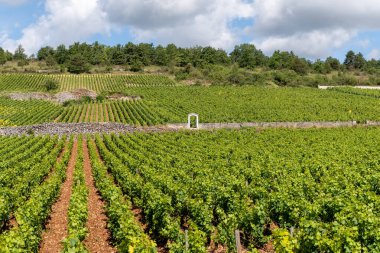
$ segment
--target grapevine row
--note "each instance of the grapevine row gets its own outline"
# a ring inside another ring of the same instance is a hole
[[[235,131],[201,132],[189,134],[178,133],[156,134],[112,135],[98,136],[95,141],[108,169],[113,175],[125,194],[131,198],[133,203],[143,210],[150,233],[156,238],[167,241],[167,247],[173,250],[179,245],[183,246],[182,227],[188,228],[190,247],[195,247],[199,251],[204,252],[210,240],[230,248],[234,247],[234,230],[239,229],[242,233],[242,240],[245,246],[251,249],[263,247],[271,238],[278,251],[317,252],[341,252],[344,248],[354,251],[376,251],[380,243],[377,236],[380,231],[378,187],[378,160],[376,156],[367,156],[380,151],[377,144],[379,129],[336,129],[332,130],[269,130],[259,134],[252,130]],[[325,142],[331,138],[335,138],[333,143]]]
[[[43,183],[36,187],[31,191],[30,198],[21,206],[16,210],[15,215],[18,226],[11,229],[0,236],[0,248],[5,251],[22,252],[36,252],[38,249],[44,225],[49,215],[52,205],[58,197],[61,185],[66,177],[66,169],[71,154],[71,150],[73,143],[73,139],[71,139],[64,152],[61,159],[56,161],[52,172],[48,178]]]
[[[164,119],[161,119],[159,114],[155,112],[152,108],[145,103],[139,100],[128,100],[130,101],[104,102],[92,102],[84,104],[68,106],[56,120],[59,122],[76,123],[83,122],[117,122],[134,125],[142,126],[162,124]]]
[[[77,75],[72,75],[64,74],[60,75],[56,74],[51,75],[39,74],[2,74],[0,77],[0,90],[7,91],[46,91],[45,84],[47,80],[54,80],[58,82],[59,86],[59,91],[69,91],[79,89],[89,89],[97,92],[108,91],[120,91],[128,87],[143,87],[166,86],[175,86],[175,82],[167,77],[160,75],[113,75],[109,74]]]

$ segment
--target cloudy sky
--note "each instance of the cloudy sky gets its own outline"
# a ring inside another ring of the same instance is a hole
[[[271,54],[275,50],[292,50],[300,55],[311,59],[324,58],[331,55],[342,59],[349,48],[362,53],[368,58],[380,59],[380,0],[375,0],[0,0],[0,47],[13,51],[20,43],[29,54],[34,53],[42,46],[56,46],[60,44],[70,44],[77,41],[91,43],[95,41],[110,45],[123,44],[129,41],[162,44],[174,43],[180,46],[210,45],[230,51],[234,45],[245,42],[253,43],[267,54]]]

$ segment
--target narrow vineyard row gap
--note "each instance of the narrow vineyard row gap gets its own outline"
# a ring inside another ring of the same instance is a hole
[[[67,177],[61,188],[61,193],[59,198],[52,208],[50,219],[47,224],[45,232],[43,233],[39,252],[43,253],[58,252],[62,251],[62,246],[61,242],[67,235],[68,216],[67,215],[72,188],[73,180],[73,174],[75,166],[76,159],[78,147],[77,141],[74,141],[71,155],[67,170]]]

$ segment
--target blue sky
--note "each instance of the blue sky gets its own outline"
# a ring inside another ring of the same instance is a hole
[[[12,51],[21,43],[29,54],[34,53],[42,46],[56,46],[60,44],[70,44],[77,41],[91,43],[95,41],[110,45],[123,44],[130,41],[163,44],[174,43],[181,46],[209,45],[229,51],[238,43],[253,43],[269,55],[276,49],[292,51],[309,59],[323,59],[330,55],[343,59],[346,52],[351,49],[357,52],[361,52],[368,58],[380,59],[380,0],[261,0],[143,0],[0,0],[0,46],[8,50]]]

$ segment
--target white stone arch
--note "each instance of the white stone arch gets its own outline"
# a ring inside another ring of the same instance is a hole
[[[188,115],[188,123],[187,127],[190,128],[191,128],[191,118],[194,117],[196,118],[196,122],[195,129],[198,129],[199,127],[199,115],[195,113],[191,113],[189,114]]]

